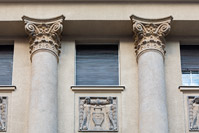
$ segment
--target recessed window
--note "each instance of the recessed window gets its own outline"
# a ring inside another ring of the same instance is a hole
[[[106,44],[108,45],[77,45],[76,48],[76,85],[119,85],[119,81],[118,52],[118,45],[110,45]]]
[[[12,83],[12,77],[13,61],[13,45],[0,45],[0,85],[11,85]]]
[[[199,45],[181,45],[180,50],[181,48],[181,58],[182,74],[182,81],[183,85],[188,86],[199,86]]]

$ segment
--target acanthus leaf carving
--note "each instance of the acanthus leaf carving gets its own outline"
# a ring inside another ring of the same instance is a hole
[[[131,18],[132,25],[133,29],[132,28],[134,35],[135,51],[138,59],[140,55],[147,51],[154,50],[160,52],[164,57],[165,51],[165,36],[167,36],[169,32],[171,27],[170,26],[172,19],[172,17],[171,16],[166,18],[160,19],[145,19],[137,17],[133,15],[129,18]]]
[[[64,16],[60,16],[55,18],[49,19],[35,19],[24,16],[22,17],[25,24],[25,30],[27,34],[28,34],[30,38],[29,42],[30,44],[30,48],[31,58],[34,53],[39,50],[45,50],[49,51],[58,57],[60,53],[61,43],[60,44],[61,38],[61,34],[63,30],[63,26]]]

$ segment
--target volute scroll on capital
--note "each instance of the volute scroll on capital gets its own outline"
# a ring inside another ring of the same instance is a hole
[[[137,59],[144,53],[148,51],[156,51],[160,53],[164,58],[165,52],[165,36],[167,36],[170,31],[171,27],[172,16],[160,19],[148,19],[140,18],[136,16],[132,15],[133,16],[130,16],[132,24],[132,28],[134,35],[135,50],[137,57]]]
[[[60,39],[61,41],[61,34],[63,30],[63,22],[65,18],[63,15],[58,17],[49,19],[38,19],[30,18],[26,16],[23,16],[22,18],[25,24],[25,30],[27,34],[28,34],[30,39],[29,41],[30,45],[30,49],[31,59],[32,59],[33,54],[39,51],[47,51],[55,55],[57,58],[57,60],[60,53],[61,44]]]

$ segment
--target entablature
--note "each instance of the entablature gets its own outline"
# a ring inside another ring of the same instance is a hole
[[[121,37],[125,37],[132,38],[133,33],[132,32],[131,21],[129,20],[67,20],[67,17],[63,24],[64,25],[63,34],[63,40],[65,35],[68,38],[74,38],[83,37],[83,38],[87,37],[96,38],[101,37],[108,38]],[[170,33],[166,38],[166,40],[170,38],[184,38],[182,39],[189,38],[198,38],[199,36],[199,20],[175,20],[175,17],[171,25],[171,29]],[[27,37],[26,33],[25,33],[23,21],[0,21],[0,37],[1,39],[6,38],[15,38],[17,37],[22,38]]]

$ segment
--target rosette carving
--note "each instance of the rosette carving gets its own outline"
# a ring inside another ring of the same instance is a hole
[[[138,59],[140,55],[147,51],[154,50],[160,52],[164,57],[165,53],[165,36],[167,36],[171,28],[170,23],[171,25],[172,18],[171,16],[166,18],[160,19],[145,19],[137,17],[133,15],[129,18],[131,18],[132,26],[134,35],[135,47],[135,51]]]
[[[64,16],[60,16],[55,18],[49,19],[35,19],[24,16],[22,18],[25,24],[25,30],[28,35],[29,35],[30,41],[29,39],[30,46],[30,50],[31,58],[34,53],[40,50],[45,50],[54,54],[58,59],[58,57],[60,53],[61,44],[60,42],[61,38],[61,34],[63,30],[63,24]]]

